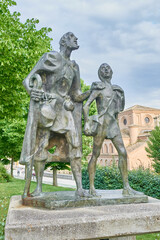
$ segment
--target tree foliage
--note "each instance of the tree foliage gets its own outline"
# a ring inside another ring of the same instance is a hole
[[[150,138],[149,136],[149,141],[147,142],[148,146],[147,148],[146,146],[146,150],[148,154],[148,157],[152,159],[153,160],[153,164],[152,165],[157,173],[160,173],[160,128],[159,126],[155,126],[157,127],[151,132]]]
[[[1,114],[9,117],[21,114],[23,109],[24,113],[26,111],[25,107],[28,102],[27,94],[22,85],[22,81],[31,70],[43,53],[49,50],[51,47],[50,43],[51,39],[47,35],[51,29],[46,28],[42,28],[39,30],[36,29],[36,25],[38,24],[39,20],[31,18],[31,20],[27,19],[25,23],[21,23],[20,18],[20,13],[15,12],[11,13],[8,7],[17,4],[13,1],[9,0],[3,0],[0,3],[0,27],[1,31],[0,42],[0,50],[1,54],[0,65],[0,92],[1,96],[0,113]]]
[[[17,2],[10,0],[2,0],[0,3],[0,50],[1,54],[0,63],[0,134],[0,158],[1,160],[6,158],[18,160],[20,155],[27,117],[27,112],[29,101],[29,97],[22,84],[23,79],[26,77],[40,57],[46,52],[51,49],[51,38],[48,37],[48,33],[52,30],[49,28],[42,28],[38,31],[36,27],[39,21],[36,19],[27,19],[25,23],[20,22],[20,13],[16,12],[11,13],[9,8],[14,6]]]

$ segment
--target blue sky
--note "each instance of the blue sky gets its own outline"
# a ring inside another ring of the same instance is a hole
[[[160,1],[158,0],[71,0],[16,0],[18,6],[12,7],[12,11],[17,11],[21,13],[21,20],[24,21],[28,18],[36,18],[40,20],[38,27],[51,27],[52,31],[49,36],[53,38],[52,43],[54,50],[59,50],[59,39],[66,32],[71,31],[77,36],[80,47],[77,51],[74,51],[71,58],[75,60],[79,64],[81,77],[89,86],[93,81],[98,81],[97,71],[101,63],[107,62],[113,69],[113,83],[119,85],[124,89],[126,97],[126,108],[137,104],[151,107],[160,108]]]

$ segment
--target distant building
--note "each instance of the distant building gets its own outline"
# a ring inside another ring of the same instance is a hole
[[[128,157],[128,167],[131,171],[131,169],[135,169],[141,166],[145,168],[151,168],[151,159],[148,158],[146,153],[145,148],[148,144],[146,142],[150,133],[156,125],[159,125],[160,121],[160,109],[153,108],[141,106],[140,105],[136,105],[132,107],[125,110],[119,114],[118,118],[119,124],[121,131],[123,140],[127,151]],[[109,140],[104,140],[100,155],[98,159],[98,163],[103,166],[110,165],[114,162],[118,163],[118,154],[111,141]],[[91,155],[90,153],[89,159]]]

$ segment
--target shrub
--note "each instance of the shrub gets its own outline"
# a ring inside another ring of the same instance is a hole
[[[129,180],[131,187],[138,191],[140,191],[147,195],[155,198],[159,198],[160,200],[160,187],[159,189],[160,183],[160,176],[157,174],[148,169],[144,170],[140,168],[141,169],[135,170],[133,170],[129,172]]]
[[[1,162],[0,164],[0,183],[3,183],[11,181],[11,177],[7,172],[3,164]]]
[[[114,166],[109,167],[105,167],[97,166],[95,177],[95,188],[98,189],[118,189],[122,188],[122,182],[120,174],[118,168]],[[89,189],[89,179],[88,172],[86,168],[83,168],[82,171],[82,182],[83,186],[85,189]]]
[[[147,170],[140,169],[136,170],[129,171],[129,182],[131,187],[136,190],[142,192],[147,195],[155,198],[159,198],[160,200],[160,187],[159,189],[160,183],[160,177],[158,174],[151,172],[148,168]],[[122,180],[120,174],[119,169],[115,166],[107,167],[103,167],[97,166],[95,178],[95,188],[98,189],[119,189],[123,188]],[[86,168],[85,167],[82,171],[82,178],[83,188],[88,189],[89,189],[89,181],[88,172]]]

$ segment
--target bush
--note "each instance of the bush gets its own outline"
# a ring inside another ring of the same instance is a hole
[[[1,162],[0,164],[0,183],[3,183],[11,181],[11,177],[7,172],[3,164]]]
[[[160,187],[159,189],[160,183],[160,177],[158,174],[151,172],[148,168],[147,170],[140,169],[136,170],[129,171],[129,182],[131,187],[136,190],[142,192],[147,195],[155,198],[159,198],[160,200]],[[107,167],[103,167],[97,166],[95,178],[95,188],[98,189],[119,189],[123,188],[122,180],[120,174],[119,169],[115,166]],[[82,171],[82,178],[83,188],[88,189],[89,189],[89,179],[88,172],[86,168],[85,167]]]
[[[110,167],[105,167],[97,166],[95,178],[95,188],[98,189],[118,189],[122,188],[122,181],[118,168],[114,166]],[[89,179],[88,172],[86,168],[83,168],[82,171],[82,180],[83,188],[88,189],[89,189]]]
[[[138,191],[144,192],[144,194],[145,194],[152,197],[160,199],[160,187],[159,189],[160,183],[160,176],[157,174],[150,171],[152,170],[146,169],[147,170],[139,169],[137,170],[133,170],[129,172],[129,180],[131,187]]]

